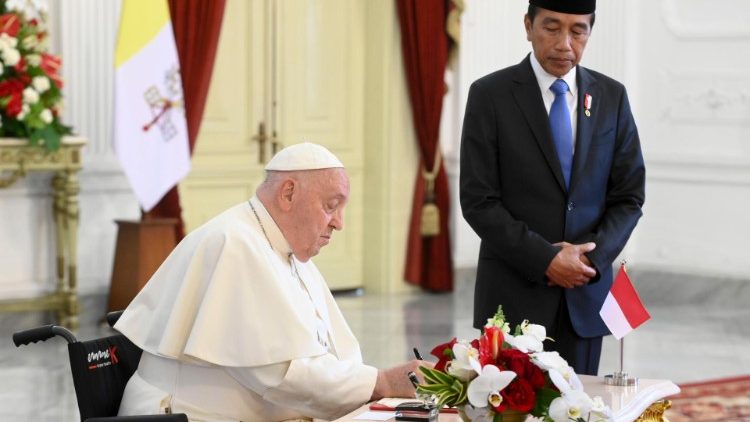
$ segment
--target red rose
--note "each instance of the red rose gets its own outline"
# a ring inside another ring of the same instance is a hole
[[[7,103],[6,111],[9,117],[14,117],[18,116],[22,109],[22,94],[11,94],[11,98],[8,104]]]
[[[524,366],[523,363],[530,360],[529,355],[516,349],[504,349],[499,352],[498,357],[498,361],[502,366],[504,368],[516,372],[518,376],[523,376],[523,370]]]
[[[6,107],[6,112],[9,117],[16,117],[21,112],[22,106],[22,93],[25,87],[24,83],[19,80],[14,78],[0,82],[0,98],[10,96],[10,99]]]
[[[545,386],[546,380],[544,373],[540,368],[533,364],[534,363],[529,362],[526,372],[525,379],[529,382],[532,387],[536,391]]]
[[[14,79],[10,79],[0,82],[0,97],[4,97],[13,94],[21,94],[25,87],[25,84],[21,81],[15,78]]]
[[[435,364],[434,369],[445,372],[445,367],[448,362],[453,359],[453,355],[452,348],[457,342],[455,336],[452,340],[447,343],[441,344],[432,349],[431,354],[438,358],[438,362]]]
[[[534,408],[536,400],[536,393],[530,384],[524,378],[517,378],[501,391],[501,395],[503,398],[503,404],[506,404],[510,409],[522,412],[529,412]]]
[[[501,351],[498,359],[506,369],[515,372],[518,378],[525,379],[535,390],[543,387],[545,383],[545,379],[543,371],[531,362],[529,355],[516,349],[506,349]]]

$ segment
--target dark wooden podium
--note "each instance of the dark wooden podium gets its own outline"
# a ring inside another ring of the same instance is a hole
[[[140,221],[129,221],[117,220],[118,232],[108,304],[108,312],[125,309],[175,247],[176,243],[175,227],[178,219],[148,219]]]

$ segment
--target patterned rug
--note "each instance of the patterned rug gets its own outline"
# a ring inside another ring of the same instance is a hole
[[[670,422],[701,421],[733,421],[750,422],[750,375],[732,378],[727,378],[703,382],[680,385],[681,391],[679,395],[670,398],[673,407],[664,414]]]

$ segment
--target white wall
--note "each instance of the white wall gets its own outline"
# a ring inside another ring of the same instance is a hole
[[[750,2],[739,0],[610,0],[599,2],[595,26],[582,64],[616,78],[626,85],[639,130],[647,167],[647,196],[644,215],[623,254],[632,266],[669,271],[747,278],[743,263],[749,251],[750,222],[746,216],[750,207],[750,81],[746,70],[750,63]],[[453,191],[457,199],[458,148],[466,96],[472,81],[494,70],[519,62],[530,49],[522,25],[526,2],[499,2],[492,0],[468,0],[463,18],[461,56],[451,91],[453,108],[446,111],[443,136]],[[460,216],[460,208],[454,199],[454,256],[457,267],[474,267],[480,241]]]

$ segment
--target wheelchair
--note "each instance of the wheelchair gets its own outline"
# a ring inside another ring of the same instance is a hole
[[[61,326],[46,325],[14,333],[13,340],[16,347],[47,340],[56,336],[62,337],[67,341],[70,366],[79,410],[82,422],[188,422],[186,414],[174,414],[131,416],[116,416],[126,384],[137,368],[143,351],[121,334],[85,341],[78,341],[73,333]],[[123,311],[107,313],[107,321],[111,328],[119,318]]]

